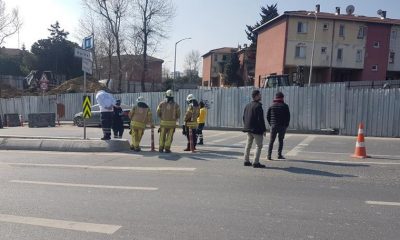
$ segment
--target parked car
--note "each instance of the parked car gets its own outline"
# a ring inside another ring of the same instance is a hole
[[[98,104],[91,106],[91,117],[86,119],[86,126],[101,126],[100,113],[100,108]],[[121,104],[122,110],[123,108],[123,113],[122,117],[124,124],[129,126],[130,122],[130,120],[128,115],[132,107],[128,105]],[[83,127],[84,123],[83,122],[83,112],[80,112],[75,114],[73,119],[74,125],[75,125],[79,127]]]

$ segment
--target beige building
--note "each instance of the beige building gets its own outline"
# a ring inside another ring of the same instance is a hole
[[[231,57],[231,53],[237,51],[237,48],[224,47],[224,48],[215,49],[210,51],[202,56],[203,58],[203,73],[202,86],[215,87],[223,87],[224,85],[223,74],[225,69],[225,65],[229,62]]]

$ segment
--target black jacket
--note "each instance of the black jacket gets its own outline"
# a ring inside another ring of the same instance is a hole
[[[290,118],[290,113],[288,105],[282,101],[278,101],[274,100],[274,102],[269,108],[267,112],[267,119],[268,123],[272,126],[280,126],[287,127],[289,126]]]
[[[243,118],[244,127],[243,131],[252,133],[257,134],[262,134],[267,131],[266,130],[265,122],[264,118],[264,114],[263,110],[262,105],[260,102],[252,101],[251,103],[247,104],[244,111]]]

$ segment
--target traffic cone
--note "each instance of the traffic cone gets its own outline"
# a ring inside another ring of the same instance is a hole
[[[364,127],[363,123],[361,123],[359,124],[358,135],[355,150],[354,154],[351,156],[354,158],[367,158],[370,156],[367,156],[366,151],[365,143],[364,138]]]

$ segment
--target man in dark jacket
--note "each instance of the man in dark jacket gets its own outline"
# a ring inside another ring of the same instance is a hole
[[[265,168],[265,166],[259,162],[261,152],[263,144],[263,136],[266,132],[266,128],[264,118],[264,114],[261,102],[261,94],[259,90],[254,90],[252,93],[252,97],[253,101],[246,106],[244,112],[243,119],[244,127],[243,131],[247,133],[247,143],[245,148],[244,157],[244,166],[252,166],[255,168]],[[249,160],[250,149],[252,145],[254,139],[256,143],[256,152],[254,158],[253,165]]]
[[[271,127],[270,134],[270,140],[268,150],[268,154],[267,156],[268,160],[271,160],[272,151],[275,140],[278,134],[279,145],[278,150],[278,159],[285,159],[282,154],[284,135],[285,137],[286,130],[289,125],[290,119],[290,113],[288,105],[284,101],[284,96],[282,92],[277,92],[273,101],[273,103],[269,108],[267,114],[267,121]]]

